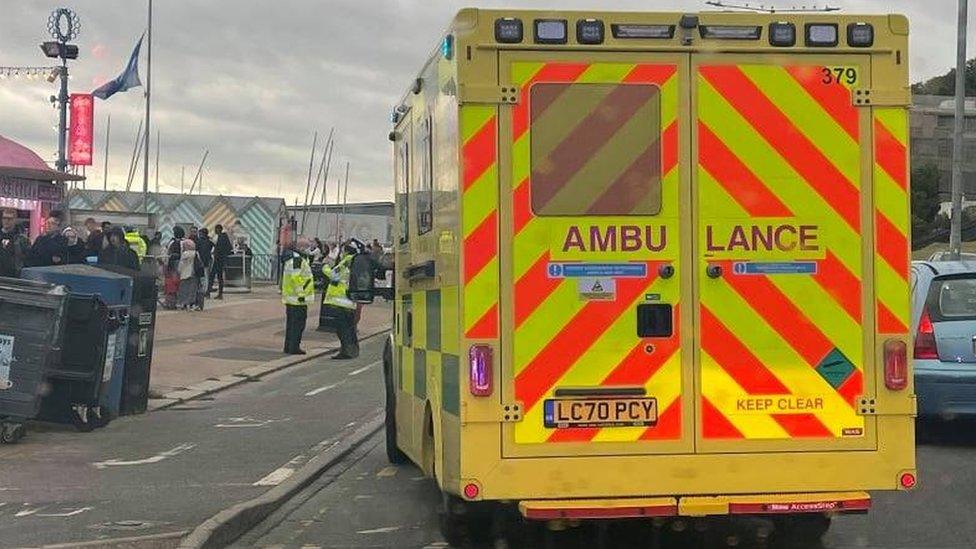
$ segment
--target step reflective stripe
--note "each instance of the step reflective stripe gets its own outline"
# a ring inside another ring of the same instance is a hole
[[[868,497],[863,499],[843,500],[817,500],[797,502],[741,503],[733,502],[728,505],[730,514],[788,514],[803,513],[856,512],[868,511],[871,506],[871,501]]]
[[[664,498],[631,498],[588,500],[557,500],[523,501],[519,502],[519,511],[526,518],[532,520],[581,519],[591,518],[598,519],[677,516],[678,504],[676,498]]]

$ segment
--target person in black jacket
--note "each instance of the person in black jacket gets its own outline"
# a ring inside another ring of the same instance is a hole
[[[0,212],[2,216],[2,225],[0,225],[0,276],[13,277],[19,277],[20,271],[24,266],[29,253],[30,243],[24,235],[17,224],[17,211],[11,208],[3,208]]]
[[[206,227],[199,229],[196,241],[197,251],[200,258],[203,264],[205,273],[204,275],[205,279],[200,283],[207,286],[201,286],[201,290],[209,297],[210,291],[210,276],[213,266],[213,258],[214,244],[209,235],[208,229]]]
[[[86,257],[87,253],[86,248],[85,241],[80,238],[77,232],[74,228],[69,226],[62,231],[62,236],[65,240],[65,249],[66,251],[65,264],[82,264],[86,263]]]
[[[139,270],[139,260],[136,252],[131,249],[125,238],[125,233],[121,227],[112,227],[107,234],[108,241],[107,245],[98,256],[98,263],[101,265],[116,265],[134,270]]]
[[[59,212],[51,212],[45,221],[45,232],[36,239],[30,250],[30,265],[40,267],[65,264],[67,256],[66,242],[61,233]]]
[[[233,250],[231,242],[228,235],[224,232],[222,224],[215,225],[215,232],[217,236],[216,243],[213,251],[214,255],[213,266],[210,275],[208,288],[212,289],[214,278],[218,283],[218,293],[215,299],[223,299],[224,281],[224,271],[227,257],[230,256]]]

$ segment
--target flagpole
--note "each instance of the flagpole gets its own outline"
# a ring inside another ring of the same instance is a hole
[[[155,193],[159,195],[159,168],[160,146],[160,132],[157,128],[157,133],[155,161]]]
[[[147,55],[146,87],[145,92],[145,141],[143,149],[144,157],[143,205],[144,213],[149,213],[148,203],[149,189],[150,128],[151,82],[152,28],[152,0],[148,0],[148,21],[147,36],[148,40]]]
[[[103,186],[103,190],[107,191],[108,172],[109,154],[110,135],[111,125],[111,115],[109,114],[108,116],[106,133],[105,146],[105,155],[104,153],[105,160],[104,165]]]

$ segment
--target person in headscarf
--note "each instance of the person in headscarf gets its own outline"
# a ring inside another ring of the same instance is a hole
[[[195,243],[188,238],[181,240],[181,253],[177,269],[180,280],[176,306],[185,310],[198,310],[197,299],[198,287],[201,276],[202,263],[197,252]]]
[[[185,237],[185,232],[182,227],[176,226],[173,229],[173,236],[166,248],[166,255],[161,266],[161,270],[163,274],[163,288],[164,294],[163,307],[169,309],[175,309],[177,306],[177,295],[179,290],[180,280],[178,269],[182,248],[181,242]]]

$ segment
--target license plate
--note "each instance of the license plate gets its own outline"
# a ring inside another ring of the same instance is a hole
[[[657,403],[655,398],[589,398],[587,399],[549,399],[544,402],[544,423],[546,428],[622,427],[637,426],[651,426],[657,423]]]

